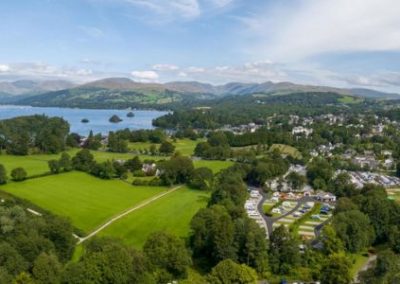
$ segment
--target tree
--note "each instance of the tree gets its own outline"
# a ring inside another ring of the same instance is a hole
[[[243,263],[255,269],[258,273],[265,273],[268,267],[268,263],[267,242],[265,236],[266,232],[253,220],[247,217],[237,218],[239,219],[234,220],[235,226],[235,232],[234,236],[236,245],[238,249],[237,254],[239,263]]]
[[[124,165],[129,171],[134,172],[142,169],[142,162],[138,156],[135,156],[135,157],[126,161]]]
[[[80,141],[81,138],[79,134],[75,133],[70,133],[67,137],[66,141],[66,145],[73,148],[79,147]]]
[[[91,170],[91,174],[92,174],[103,179],[110,179],[114,177],[116,173],[112,162],[110,161],[106,161],[101,163],[96,163],[92,166]]]
[[[163,141],[160,146],[159,149],[159,151],[160,153],[168,155],[173,153],[175,150],[175,146],[171,143],[167,141]]]
[[[322,158],[318,158],[316,159],[315,159],[308,165],[307,170],[307,176],[310,182],[315,188],[320,189],[325,189],[327,184],[328,184],[331,179],[333,175],[333,169],[329,162],[326,160]]]
[[[235,228],[232,220],[225,207],[219,205],[215,205],[209,208],[200,209],[193,218],[191,222],[191,226],[192,234],[190,240],[191,247],[193,251],[194,256],[206,259],[210,265],[215,265],[220,261],[229,258],[236,259],[237,255],[237,248],[235,247],[234,240]]]
[[[108,147],[110,152],[124,153],[128,152],[128,141],[118,133],[115,133],[111,131],[110,133],[109,131],[108,142]]]
[[[82,149],[81,151],[77,152],[75,156],[72,158],[72,162],[73,168],[80,171],[89,172],[94,165],[95,164],[94,157],[90,152],[88,149]]]
[[[66,172],[71,171],[73,168],[71,158],[69,154],[65,152],[63,152],[59,160],[59,165],[62,170]]]
[[[362,272],[359,277],[362,283],[370,284],[381,283],[399,283],[400,277],[399,270],[400,272],[400,257],[394,253],[390,250],[383,250],[378,253],[377,259],[374,266],[370,268],[366,271]]]
[[[300,259],[298,243],[298,240],[289,233],[285,226],[281,225],[282,226],[276,228],[272,233],[270,237],[269,250],[269,262],[272,272],[279,274],[287,274],[292,269],[299,265]]]
[[[1,163],[0,166],[0,184],[6,184],[7,182],[7,173],[5,168]]]
[[[15,276],[24,271],[28,268],[28,264],[24,258],[18,253],[16,249],[9,244],[4,242],[0,243],[0,266],[6,269],[10,275]]]
[[[56,160],[52,159],[54,160],[49,160],[48,163],[49,168],[51,173],[53,174],[57,174],[60,173],[61,169],[61,168],[60,164],[58,160]]]
[[[213,184],[214,175],[212,171],[209,168],[205,167],[202,167],[195,169],[191,178],[189,182],[189,185],[194,188],[204,190],[209,190],[212,188]]]
[[[33,276],[38,283],[43,284],[48,284],[59,283],[62,267],[58,260],[56,256],[52,254],[41,253],[34,262],[32,272]]]
[[[170,158],[170,159],[159,164],[159,168],[161,172],[160,179],[164,185],[170,185],[184,183],[188,182],[191,178],[194,170],[194,168],[192,160],[186,157],[180,156],[174,156]]]
[[[11,175],[13,181],[22,181],[26,179],[27,177],[27,172],[21,167],[19,167],[12,170]]]
[[[175,236],[164,232],[157,232],[150,235],[146,241],[143,248],[144,255],[146,256],[152,266],[156,268],[165,270],[174,277],[170,280],[177,278],[184,278],[186,275],[188,266],[191,265],[191,259],[183,241]]]
[[[128,248],[118,241],[107,238],[95,238],[86,243],[84,257],[81,258],[79,262],[68,265],[62,278],[62,283],[107,283],[126,284],[131,283],[130,278],[132,266],[132,258]]]
[[[208,282],[215,284],[229,284],[233,283],[240,284],[253,284],[257,283],[257,274],[252,268],[247,266],[243,264],[238,264],[231,260],[232,259],[228,259],[220,262],[213,268],[208,278]]]
[[[341,212],[334,216],[332,223],[332,225],[335,230],[337,235],[342,241],[346,249],[351,252],[355,253],[360,251],[372,244],[375,237],[374,230],[368,217],[368,216],[357,210],[350,210],[352,211]]]
[[[35,284],[35,283],[32,278],[31,275],[25,272],[22,272],[16,277],[12,283],[15,284]]]
[[[293,189],[298,190],[302,188],[306,182],[306,178],[302,175],[299,174],[295,172],[290,172],[287,177],[286,176],[288,182]]]
[[[329,225],[325,225],[323,229],[321,237],[323,246],[323,250],[326,255],[330,255],[336,253],[343,252],[344,248],[342,241],[338,237],[336,234],[335,230]]]
[[[325,260],[321,269],[321,283],[332,284],[344,284],[351,283],[352,279],[350,272],[351,267],[351,263],[349,261],[344,255],[340,254],[332,254]]]
[[[90,130],[89,135],[86,140],[85,140],[83,144],[83,148],[89,149],[92,150],[98,150],[101,146],[101,134],[94,135],[92,130],[91,132]]]

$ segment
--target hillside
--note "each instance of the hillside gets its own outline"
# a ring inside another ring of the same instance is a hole
[[[71,82],[63,80],[47,80],[43,81],[23,80],[17,80],[19,81],[5,82],[0,82],[0,103],[11,103],[26,97],[43,93],[65,89],[71,88],[75,86],[75,84]]]
[[[272,83],[274,82],[256,83],[231,83],[216,86],[198,82],[194,82],[145,83],[137,82],[127,78],[107,78],[83,84],[79,86],[46,92],[37,95],[21,96],[13,100],[14,103],[36,106],[57,106],[91,108],[125,108],[129,107],[138,108],[170,108],[179,104],[187,105],[196,103],[201,104],[201,101],[210,100],[227,96],[237,96],[257,94],[260,95],[285,95],[295,93],[335,93],[340,95],[378,99],[389,99],[400,98],[398,94],[390,94],[368,89],[344,89],[321,86],[300,85],[288,82]],[[35,89],[28,83],[22,84],[26,88]],[[21,89],[21,84],[17,84]]]

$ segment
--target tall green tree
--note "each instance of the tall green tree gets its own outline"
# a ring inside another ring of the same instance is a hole
[[[280,274],[285,274],[289,273],[292,269],[296,268],[300,263],[299,244],[298,240],[287,230],[285,226],[281,225],[282,226],[276,228],[272,233],[270,237],[269,248],[269,264],[273,273]]]
[[[238,264],[231,260],[227,259],[222,261],[215,266],[212,270],[208,277],[209,283],[218,284],[229,284],[233,283],[242,284],[253,284],[257,283],[257,278],[258,280],[257,274],[252,268],[247,266],[243,264]]]
[[[191,259],[183,241],[175,236],[164,232],[157,232],[150,235],[143,246],[143,250],[144,254],[147,258],[150,263],[154,268],[164,270],[172,276],[170,280],[178,278],[182,278],[186,277],[187,273],[187,269],[191,263]]]
[[[6,184],[8,179],[7,177],[7,173],[5,168],[4,165],[0,164],[0,184]]]
[[[347,284],[352,282],[352,278],[350,272],[351,268],[351,264],[344,254],[332,254],[325,260],[321,269],[321,282],[325,284],[325,283],[330,284]]]

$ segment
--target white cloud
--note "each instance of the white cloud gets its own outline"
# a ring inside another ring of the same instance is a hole
[[[251,62],[241,65],[228,66],[230,65],[211,67],[197,67],[193,66],[185,68],[180,72],[184,74],[177,74],[181,77],[185,77],[189,80],[196,80],[214,83],[217,84],[225,83],[233,81],[242,82],[254,82],[277,81],[282,81],[288,79],[284,66],[267,61],[263,61]]]
[[[94,72],[90,69],[86,69],[70,67],[59,67],[39,62],[29,62],[25,63],[15,63],[4,65],[0,65],[0,73],[8,78],[23,79],[25,78],[30,79],[64,79],[77,81],[81,81],[90,80],[95,78]]]
[[[157,72],[148,70],[146,71],[133,71],[131,72],[131,76],[136,80],[140,81],[141,82],[153,82],[158,80],[159,76]]]
[[[188,18],[194,18],[200,15],[201,13],[199,2],[196,0],[175,0],[171,1],[167,0],[125,0],[125,1],[134,5],[141,6],[149,9],[158,14],[163,15],[174,15],[179,17]]]
[[[205,68],[192,66],[188,68],[187,71],[191,73],[202,73],[206,71]]]
[[[79,26],[79,29],[84,32],[87,36],[97,39],[98,38],[104,37],[105,33],[99,28],[91,26]]]
[[[400,10],[400,2],[396,0],[335,0],[333,1],[310,0],[298,2],[300,4],[281,6],[272,8],[242,20],[255,37],[259,39],[256,51],[280,61],[296,60],[315,55],[332,52],[365,51],[379,51],[400,50],[400,19],[398,11]]]
[[[171,64],[157,64],[152,66],[152,69],[156,71],[174,71],[179,70],[179,67],[175,65]]]
[[[187,20],[194,19],[200,16],[205,12],[211,10],[221,9],[231,4],[235,0],[121,0],[139,7],[143,7],[148,9],[157,14],[164,17],[164,19],[156,19],[155,20],[153,16],[153,21],[165,20],[171,21],[182,18]]]
[[[4,73],[10,71],[10,69],[9,65],[4,64],[0,64],[0,73]]]

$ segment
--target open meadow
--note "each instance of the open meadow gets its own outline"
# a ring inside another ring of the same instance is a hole
[[[139,248],[143,245],[149,234],[158,231],[166,231],[174,234],[180,237],[187,237],[189,232],[190,221],[199,209],[206,206],[209,197],[209,193],[203,191],[190,189],[184,186],[174,192],[165,196],[138,210],[133,212],[109,226],[103,231],[99,235],[117,237],[123,239],[126,243],[135,247]]]
[[[168,188],[160,187],[151,187],[133,186],[119,180],[102,180],[80,172],[72,172],[68,173],[37,178],[17,183],[15,182],[2,186],[1,189],[13,195],[30,201],[37,205],[58,215],[70,218],[74,226],[88,233],[111,217],[155,195],[166,191]]]

